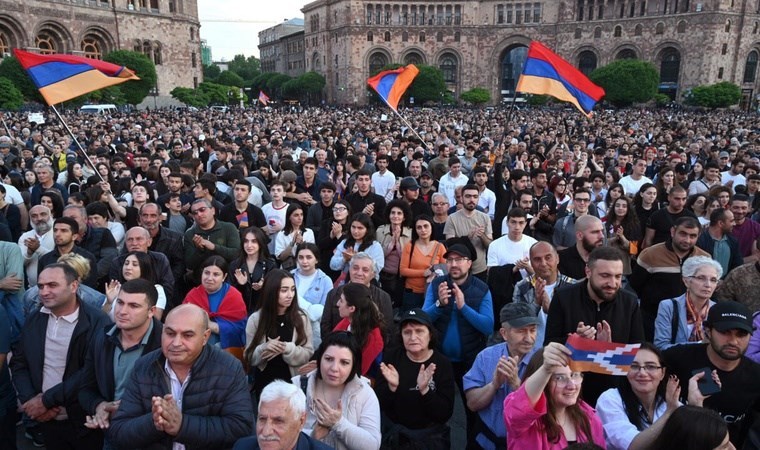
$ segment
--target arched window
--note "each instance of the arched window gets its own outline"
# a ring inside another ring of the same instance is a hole
[[[154,64],[157,65],[162,65],[162,47],[161,43],[157,42],[155,42],[153,46],[153,56]]]
[[[418,53],[416,52],[412,52],[407,54],[404,58],[404,64],[407,65],[412,64],[416,65],[420,65],[424,63],[422,56]]]
[[[384,41],[386,42],[390,42],[391,40],[391,33],[388,31],[387,30],[384,34]]]
[[[454,41],[456,42],[460,42],[461,40],[461,33],[457,31],[457,32],[454,33]]]
[[[758,33],[758,29],[760,25],[760,23],[756,21],[755,21],[753,26],[753,30],[752,32],[753,34],[757,34]]]
[[[669,83],[676,84],[678,81],[680,69],[680,52],[674,48],[670,47],[662,51],[660,70],[660,83]]]
[[[148,41],[144,41],[142,47],[142,53],[152,60],[152,46],[150,42]]]
[[[312,70],[317,71],[320,69],[320,61],[321,61],[319,56],[318,53],[314,53],[312,57]]]
[[[602,33],[601,27],[596,27],[594,30],[594,38],[601,38],[601,31]]]
[[[643,31],[643,28],[641,24],[637,24],[635,27],[634,31],[634,35],[637,36],[641,36]]]
[[[518,79],[522,72],[527,56],[527,47],[521,45],[517,46],[513,46],[504,53],[501,60],[501,89],[503,95],[509,95],[513,94]]]
[[[732,24],[731,20],[727,20],[725,24],[725,32],[730,32]]]
[[[580,39],[582,35],[582,31],[580,28],[576,28],[574,34],[574,38],[576,39]]]
[[[578,59],[578,68],[583,74],[587,76],[596,69],[597,65],[597,58],[596,54],[591,51],[587,50],[580,53]]]
[[[379,53],[374,53],[369,60],[369,71],[371,76],[379,72],[384,66],[388,65],[388,59],[385,54]]]
[[[409,38],[409,35],[407,31],[403,31],[402,34],[402,42],[408,42]]]
[[[660,22],[656,23],[655,34],[660,35],[664,34],[664,30],[665,28],[664,23]]]
[[[756,78],[756,74],[758,62],[758,52],[754,50],[748,54],[745,65],[744,71],[743,82],[746,83],[754,83]]]
[[[616,60],[627,59],[637,59],[637,56],[634,50],[630,49],[622,49],[622,50],[618,52],[615,58]]]
[[[437,32],[436,35],[436,41],[439,42],[443,42],[443,33],[441,32]]]
[[[373,40],[373,34],[372,32],[368,32],[367,35],[367,40],[368,42],[372,42]]]
[[[687,24],[686,21],[682,21],[679,21],[677,25],[677,33],[685,33]]]
[[[442,56],[440,60],[439,67],[442,72],[445,83],[456,83],[457,79],[457,60],[456,56],[450,53],[447,53]]]
[[[102,59],[103,50],[100,41],[95,37],[91,35],[86,35],[81,43],[81,50],[86,58],[95,59]]]
[[[425,42],[426,40],[425,32],[421,32],[419,35],[419,42]]]
[[[0,59],[2,59],[6,54],[10,54],[11,49],[10,42],[10,41],[7,35],[4,31],[0,30]]]
[[[57,41],[54,36],[50,33],[46,31],[42,31],[35,39],[35,44],[39,51],[40,54],[53,54],[59,52]]]
[[[614,27],[614,37],[621,37],[622,35],[622,26],[618,25]]]

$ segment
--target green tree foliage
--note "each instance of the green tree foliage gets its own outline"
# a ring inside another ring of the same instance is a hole
[[[121,84],[118,87],[121,91],[127,104],[135,105],[141,103],[146,96],[150,93],[150,90],[156,86],[157,76],[154,63],[146,56],[141,53],[128,50],[117,50],[107,54],[104,58],[104,60],[112,63],[127,67],[133,71],[140,79],[139,81],[131,80]]]
[[[531,94],[527,94],[527,104],[534,106],[542,106],[547,104],[553,97],[547,95]]]
[[[260,73],[260,60],[253,56],[245,57],[242,53],[234,56],[233,60],[229,61],[228,66],[228,70],[240,76],[244,80],[252,80]]]
[[[208,65],[203,65],[203,75],[205,81],[215,81],[220,74],[221,74],[221,70],[218,66],[214,64]]]
[[[733,83],[727,82],[721,82],[716,84],[710,85],[698,86],[692,89],[686,100],[688,104],[710,108],[722,108],[737,104],[741,98],[741,88]]]
[[[272,76],[268,77],[264,85],[264,90],[270,98],[274,98],[283,99],[282,86],[287,82],[291,80],[291,77],[287,75],[278,73],[274,73]]]
[[[198,92],[208,98],[208,104],[213,105],[226,105],[232,100],[237,100],[237,94],[238,88],[235,88],[214,83],[208,82],[204,82],[198,85]]]
[[[634,59],[624,59],[615,61],[592,72],[589,79],[604,88],[606,92],[605,99],[614,105],[619,107],[648,101],[653,98],[657,91],[659,80],[659,74],[657,70],[651,63]]]
[[[10,81],[21,93],[24,99],[32,101],[44,102],[37,88],[32,80],[15,57],[5,57],[0,64],[0,76]]]
[[[487,103],[491,100],[491,96],[489,91],[484,88],[477,87],[464,92],[461,94],[460,99],[466,102],[471,103],[475,105],[479,105]]]
[[[269,77],[273,75],[273,73],[261,73],[252,79],[250,85],[253,93],[257,96],[260,90],[265,90],[266,82]]]
[[[176,87],[171,92],[171,96],[177,100],[189,106],[200,107],[205,107],[209,105],[209,98],[203,93],[196,89],[180,87]]]
[[[24,101],[23,95],[20,90],[15,87],[12,81],[7,78],[0,77],[0,109],[9,110],[17,110],[23,105]]]
[[[653,98],[656,104],[656,105],[661,107],[666,105],[671,102],[671,100],[669,96],[665,94],[657,93]]]
[[[219,75],[215,81],[216,83],[228,86],[244,87],[244,82],[243,78],[236,73],[228,70],[225,70]]]

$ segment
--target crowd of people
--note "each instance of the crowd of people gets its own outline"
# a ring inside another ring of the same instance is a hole
[[[291,108],[280,110],[159,110],[101,116],[64,114],[77,139],[71,139],[51,115],[45,123],[30,123],[21,115],[5,115],[0,146],[0,449],[15,449],[18,422],[34,445],[55,449],[381,449],[450,449],[456,396],[463,400],[467,449],[760,449],[760,442],[760,294],[760,118],[735,112],[704,113],[667,110],[602,111],[590,118],[558,109],[422,109],[403,112],[414,130],[374,109]],[[572,371],[566,339],[571,334],[598,341],[641,345],[625,377]]]

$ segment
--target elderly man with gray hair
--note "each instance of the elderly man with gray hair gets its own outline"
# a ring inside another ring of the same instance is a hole
[[[378,271],[377,264],[367,252],[358,252],[352,256],[349,262],[349,270],[348,281],[359,283],[369,287],[373,301],[377,306],[383,317],[387,329],[383,330],[383,337],[386,344],[393,333],[394,327],[392,305],[390,296],[376,285],[371,283]],[[341,319],[338,311],[337,302],[343,292],[343,286],[331,290],[327,295],[324,310],[320,324],[321,336],[326,336],[331,333]]]
[[[232,450],[328,450],[333,448],[302,432],[306,417],[306,397],[303,391],[297,386],[282,380],[275,380],[266,386],[260,395],[256,428],[256,435],[243,438],[236,442]]]
[[[697,344],[704,341],[702,322],[707,318],[709,309],[716,303],[711,300],[723,272],[721,264],[707,256],[695,256],[686,259],[682,266],[681,271],[686,292],[679,297],[661,301],[659,305],[655,325],[654,345],[660,349],[664,350],[676,344]]]

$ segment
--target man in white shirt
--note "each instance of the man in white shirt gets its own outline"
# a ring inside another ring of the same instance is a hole
[[[620,179],[620,183],[623,187],[625,195],[631,197],[635,195],[645,183],[652,183],[652,180],[643,175],[646,171],[647,163],[645,159],[640,157],[634,158],[633,170],[631,174]]]
[[[395,191],[393,190],[396,180],[394,174],[388,170],[389,163],[389,159],[388,155],[383,154],[376,157],[375,164],[377,171],[372,174],[371,177],[372,185],[376,194],[385,198],[386,202],[392,201]]]
[[[288,205],[284,200],[284,196],[288,185],[280,181],[272,182],[270,189],[270,193],[272,197],[272,202],[263,205],[261,209],[267,221],[267,226],[263,229],[270,237],[269,248],[270,254],[274,254],[274,235],[285,227],[286,219],[286,213]]]
[[[741,185],[746,186],[747,184],[746,179],[743,173],[745,165],[744,160],[737,158],[733,161],[729,170],[721,173],[721,180],[722,184],[728,186],[735,192],[737,186]]]
[[[440,178],[439,183],[438,192],[442,193],[447,196],[451,205],[457,204],[456,203],[455,189],[460,186],[465,186],[468,182],[468,178],[461,174],[461,162],[458,157],[450,157],[448,163],[449,167],[449,171]]]
[[[523,208],[515,207],[510,210],[507,215],[507,223],[508,233],[493,241],[488,248],[487,259],[487,267],[494,267],[502,266],[506,264],[515,264],[514,271],[520,271],[523,278],[533,273],[529,261],[529,255],[530,247],[537,242],[534,238],[523,234],[524,229],[527,224],[527,213]]]
[[[25,272],[28,286],[36,286],[37,282],[37,271],[38,261],[41,256],[52,251],[55,247],[52,230],[53,226],[53,219],[49,208],[42,205],[38,205],[31,208],[29,215],[32,229],[22,234],[19,239],[18,244],[21,249],[24,260]]]
[[[478,204],[489,216],[493,221],[496,208],[496,200],[495,193],[486,186],[488,179],[488,172],[487,168],[483,166],[473,168],[472,172],[472,176],[476,185],[480,191],[480,195]]]

